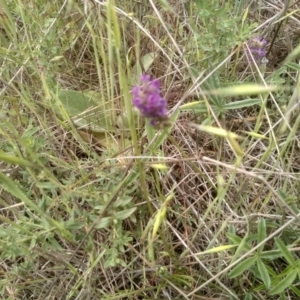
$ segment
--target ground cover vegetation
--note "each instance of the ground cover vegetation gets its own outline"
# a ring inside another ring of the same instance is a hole
[[[300,274],[299,245],[300,228],[299,193],[299,129],[300,117],[298,107],[300,46],[299,41],[300,1],[200,0],[84,0],[80,1],[0,0],[0,123],[0,299],[246,299],[300,299]]]

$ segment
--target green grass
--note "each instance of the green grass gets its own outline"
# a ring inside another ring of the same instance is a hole
[[[0,120],[0,299],[289,299],[299,299],[299,238],[300,234],[299,171],[299,113],[297,104],[299,45],[297,31],[300,13],[297,1],[283,1],[270,9],[265,9],[270,3],[232,0],[192,1],[134,1],[36,1],[0,0],[0,103],[1,107]],[[163,96],[167,99],[170,116],[169,127],[153,128],[132,106],[131,88],[139,82],[140,75],[146,73],[160,79]],[[247,39],[262,34],[268,41],[268,63],[259,67],[251,62],[245,55]]]

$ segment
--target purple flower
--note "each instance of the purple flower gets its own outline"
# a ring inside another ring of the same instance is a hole
[[[254,59],[257,64],[262,64],[263,60],[266,56],[266,52],[265,47],[267,45],[267,41],[262,37],[260,36],[256,36],[258,37],[251,38],[247,43],[249,49],[246,50],[246,53],[250,61],[252,62],[253,60]],[[250,54],[250,52],[252,54],[252,58]]]
[[[160,121],[168,119],[167,110],[167,104],[165,99],[161,95],[160,87],[160,83],[158,79],[151,80],[150,76],[145,74],[140,77],[141,82],[141,86],[134,86],[132,89],[133,99],[132,101],[133,105],[139,109],[144,117],[151,119],[151,125],[156,125]]]

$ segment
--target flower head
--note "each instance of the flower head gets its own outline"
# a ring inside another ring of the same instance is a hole
[[[133,99],[132,101],[133,105],[139,109],[144,117],[151,119],[151,124],[154,125],[159,121],[168,119],[167,112],[167,104],[165,99],[161,95],[160,87],[160,83],[158,79],[151,80],[150,76],[145,74],[140,77],[141,85],[139,86],[134,86],[132,89]]]
[[[266,59],[266,53],[265,46],[267,45],[267,41],[262,37],[260,36],[256,36],[258,37],[251,38],[247,43],[249,49],[246,50],[246,53],[250,61],[253,61],[253,58],[257,64],[262,64],[264,59]]]

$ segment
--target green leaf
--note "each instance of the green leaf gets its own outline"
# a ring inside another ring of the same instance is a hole
[[[195,114],[206,113],[209,111],[206,104],[202,101],[194,101],[189,103],[188,103],[181,106],[178,108],[182,111],[193,111]],[[210,108],[217,114],[219,113],[219,109],[214,105],[211,105]]]
[[[242,17],[242,22],[244,25],[246,18],[247,20],[248,12],[249,14],[249,9],[248,6],[245,10],[245,11]]]
[[[160,163],[156,163],[158,164],[151,164],[151,167],[158,170],[168,170],[168,166],[164,165],[166,164]]]
[[[26,160],[22,158],[17,157],[12,155],[5,154],[4,152],[0,152],[0,161],[4,161],[4,162],[16,165],[27,167],[35,167],[37,166],[33,164]]]
[[[203,125],[192,124],[191,122],[190,126],[193,127],[197,128],[198,130],[206,132],[210,134],[215,135],[222,137],[224,137],[228,139],[232,147],[237,154],[241,156],[243,155],[243,152],[238,143],[235,139],[240,138],[238,135],[233,132],[225,130],[225,129],[208,125]]]
[[[291,253],[287,247],[285,245],[279,238],[275,238],[275,242],[280,251],[284,257],[291,266],[296,267],[296,263]]]
[[[212,70],[214,69],[211,65],[207,71],[212,73],[211,74],[201,85],[202,90],[205,90],[209,92],[212,91],[212,93],[219,88],[221,84],[220,81],[220,76],[214,71]],[[210,105],[216,107],[216,111],[221,112],[225,111],[224,110],[224,105],[225,103],[223,99],[222,95],[218,95],[208,94],[207,98]],[[213,48],[215,51],[216,49],[215,44]],[[214,35],[212,35],[211,38],[214,38]],[[212,41],[212,39],[210,39],[210,44]]]
[[[246,296],[245,294],[244,300],[252,300],[253,299],[252,294],[253,293],[246,293]]]
[[[271,250],[269,251],[264,251],[261,255],[260,257],[264,259],[271,260],[278,259],[276,258],[282,257],[282,255],[279,250]]]
[[[294,286],[292,284],[290,287],[291,289],[298,297],[300,300],[300,290]]]
[[[256,98],[254,99],[250,99],[252,98],[238,101],[231,102],[224,105],[224,110],[230,110],[243,108],[250,107],[256,105],[261,105],[261,99]]]
[[[57,228],[58,231],[66,238],[70,240],[73,240],[73,236],[69,231],[65,229],[64,225],[57,221],[53,219],[47,214],[45,214],[43,210],[27,197],[25,192],[18,188],[17,184],[8,177],[2,173],[0,171],[0,185],[8,192],[12,195],[23,202],[24,202],[24,204],[37,213],[48,222],[48,223]]]
[[[65,90],[63,89],[58,91],[58,97],[63,107],[70,117],[79,116],[73,119],[76,126],[80,127],[85,125],[89,125],[89,131],[93,130],[93,135],[98,132],[104,132],[111,131],[115,130],[116,124],[113,124],[114,116],[115,112],[110,109],[111,105],[108,100],[104,101],[101,94],[93,91],[85,91]],[[60,109],[58,104],[58,109]]]
[[[157,54],[155,52],[151,52],[145,55],[141,58],[141,63],[143,67],[144,71],[144,72],[148,72],[149,69],[151,65],[152,65],[155,58]],[[142,72],[139,74],[142,75]]]
[[[187,103],[180,106],[180,110],[187,111],[194,111],[196,113],[207,113],[208,111],[208,109],[204,101],[193,101],[188,103]],[[213,110],[215,110],[214,108]]]
[[[238,236],[230,232],[228,232],[227,231],[226,236],[233,244],[240,244],[242,242],[242,238],[241,238]]]
[[[283,65],[287,65],[286,64],[291,62],[299,56],[300,52],[300,43],[285,59],[281,64]]]
[[[140,80],[140,76],[144,73],[148,72],[148,71],[154,60],[157,55],[155,52],[150,52],[141,57],[132,68],[134,71],[132,75],[129,79],[131,85],[136,85]]]
[[[172,280],[172,282],[177,282],[175,283],[182,285],[180,286],[184,286],[191,287],[192,285],[195,281],[195,280],[192,276],[184,275],[177,275],[173,274],[175,275],[170,276],[170,280]]]
[[[159,134],[159,136],[158,137],[152,146],[152,149],[158,149],[168,137],[171,131],[172,127],[171,126],[166,128]],[[180,110],[176,110],[171,117],[170,120],[172,124],[177,120]]]
[[[300,71],[300,67],[297,63],[291,62],[287,63],[287,66],[296,71]]]
[[[158,211],[155,217],[155,220],[153,225],[152,236],[153,241],[156,236],[156,234],[159,229],[161,225],[164,221],[166,217],[168,204],[172,199],[174,195],[173,193],[170,193],[165,200],[161,207]]]
[[[152,233],[148,232],[148,256],[150,261],[154,263],[155,259],[155,253],[154,249],[153,240],[151,236],[151,234]]]
[[[17,36],[16,24],[15,19],[12,14],[11,8],[7,5],[8,1],[3,0],[5,1],[0,1],[1,11],[1,26],[4,27],[6,33],[9,37],[11,41],[12,42]]]
[[[96,108],[97,104],[90,95],[86,92],[81,92],[73,90],[67,90],[61,89],[58,94],[58,97],[66,110],[70,116],[74,116],[79,114],[83,112],[89,108],[93,106]]]
[[[238,245],[238,246],[237,250],[236,250],[234,255],[231,260],[231,263],[235,261],[240,255],[243,252],[250,250],[249,244],[248,246],[246,239],[247,241],[248,236],[246,236],[242,239],[241,239],[237,236],[235,236],[229,233],[225,234],[233,241],[233,243]],[[229,237],[230,236],[232,237]]]
[[[45,182],[39,182],[35,185],[38,187],[42,189],[51,190],[53,190],[57,188],[58,186],[59,185],[53,182],[47,181],[43,181]]]
[[[250,136],[255,137],[253,138],[265,139],[269,139],[265,136],[254,132],[246,132],[248,131],[244,132]]]
[[[213,253],[220,252],[239,246],[237,245],[220,245],[222,246],[215,247],[204,251],[196,254],[197,255],[199,255],[197,256]]]
[[[258,257],[257,262],[257,266],[261,277],[264,284],[267,289],[270,289],[271,285],[271,280],[268,272],[267,269],[262,261]]]
[[[250,257],[246,259],[240,263],[234,268],[232,270],[229,275],[230,278],[232,278],[236,277],[242,273],[247,270],[254,264],[257,259],[257,258],[255,255],[254,257]]]
[[[290,272],[284,279],[280,280],[280,281],[276,286],[271,289],[269,294],[272,295],[278,294],[282,292],[287,288],[290,286],[291,286],[297,275],[297,270],[294,269],[290,271]]]
[[[226,138],[231,138],[235,139],[240,138],[238,135],[233,132],[226,130],[222,128],[207,125],[203,125],[191,124],[191,126],[197,128],[198,130],[206,132],[210,134],[215,135]]]
[[[265,240],[266,236],[266,224],[265,219],[261,218],[263,219],[260,219],[258,226],[258,237],[257,242],[258,244]],[[258,251],[258,255],[260,255],[261,254],[264,247],[264,245],[263,245],[259,247],[257,253]]]
[[[267,93],[269,92],[276,91],[278,88],[274,86],[267,86],[255,84],[243,84],[239,85],[233,86],[212,90],[206,91],[204,91],[204,94],[209,95],[231,96],[251,95],[255,95],[263,93]]]
[[[111,223],[111,217],[104,217],[96,224],[95,228],[98,229],[107,228]],[[94,220],[98,218],[96,217],[94,218],[90,218],[93,219],[94,219]]]
[[[84,223],[76,221],[78,220],[71,219],[67,220],[64,224],[66,229],[71,230],[75,230],[80,229],[84,227]]]
[[[133,212],[138,208],[136,207],[135,207],[121,211],[117,212],[114,214],[114,218],[118,220],[124,220],[131,216]]]
[[[132,197],[127,196],[123,196],[123,197],[118,199],[114,204],[114,208],[120,207],[124,207],[131,202],[132,202]]]

